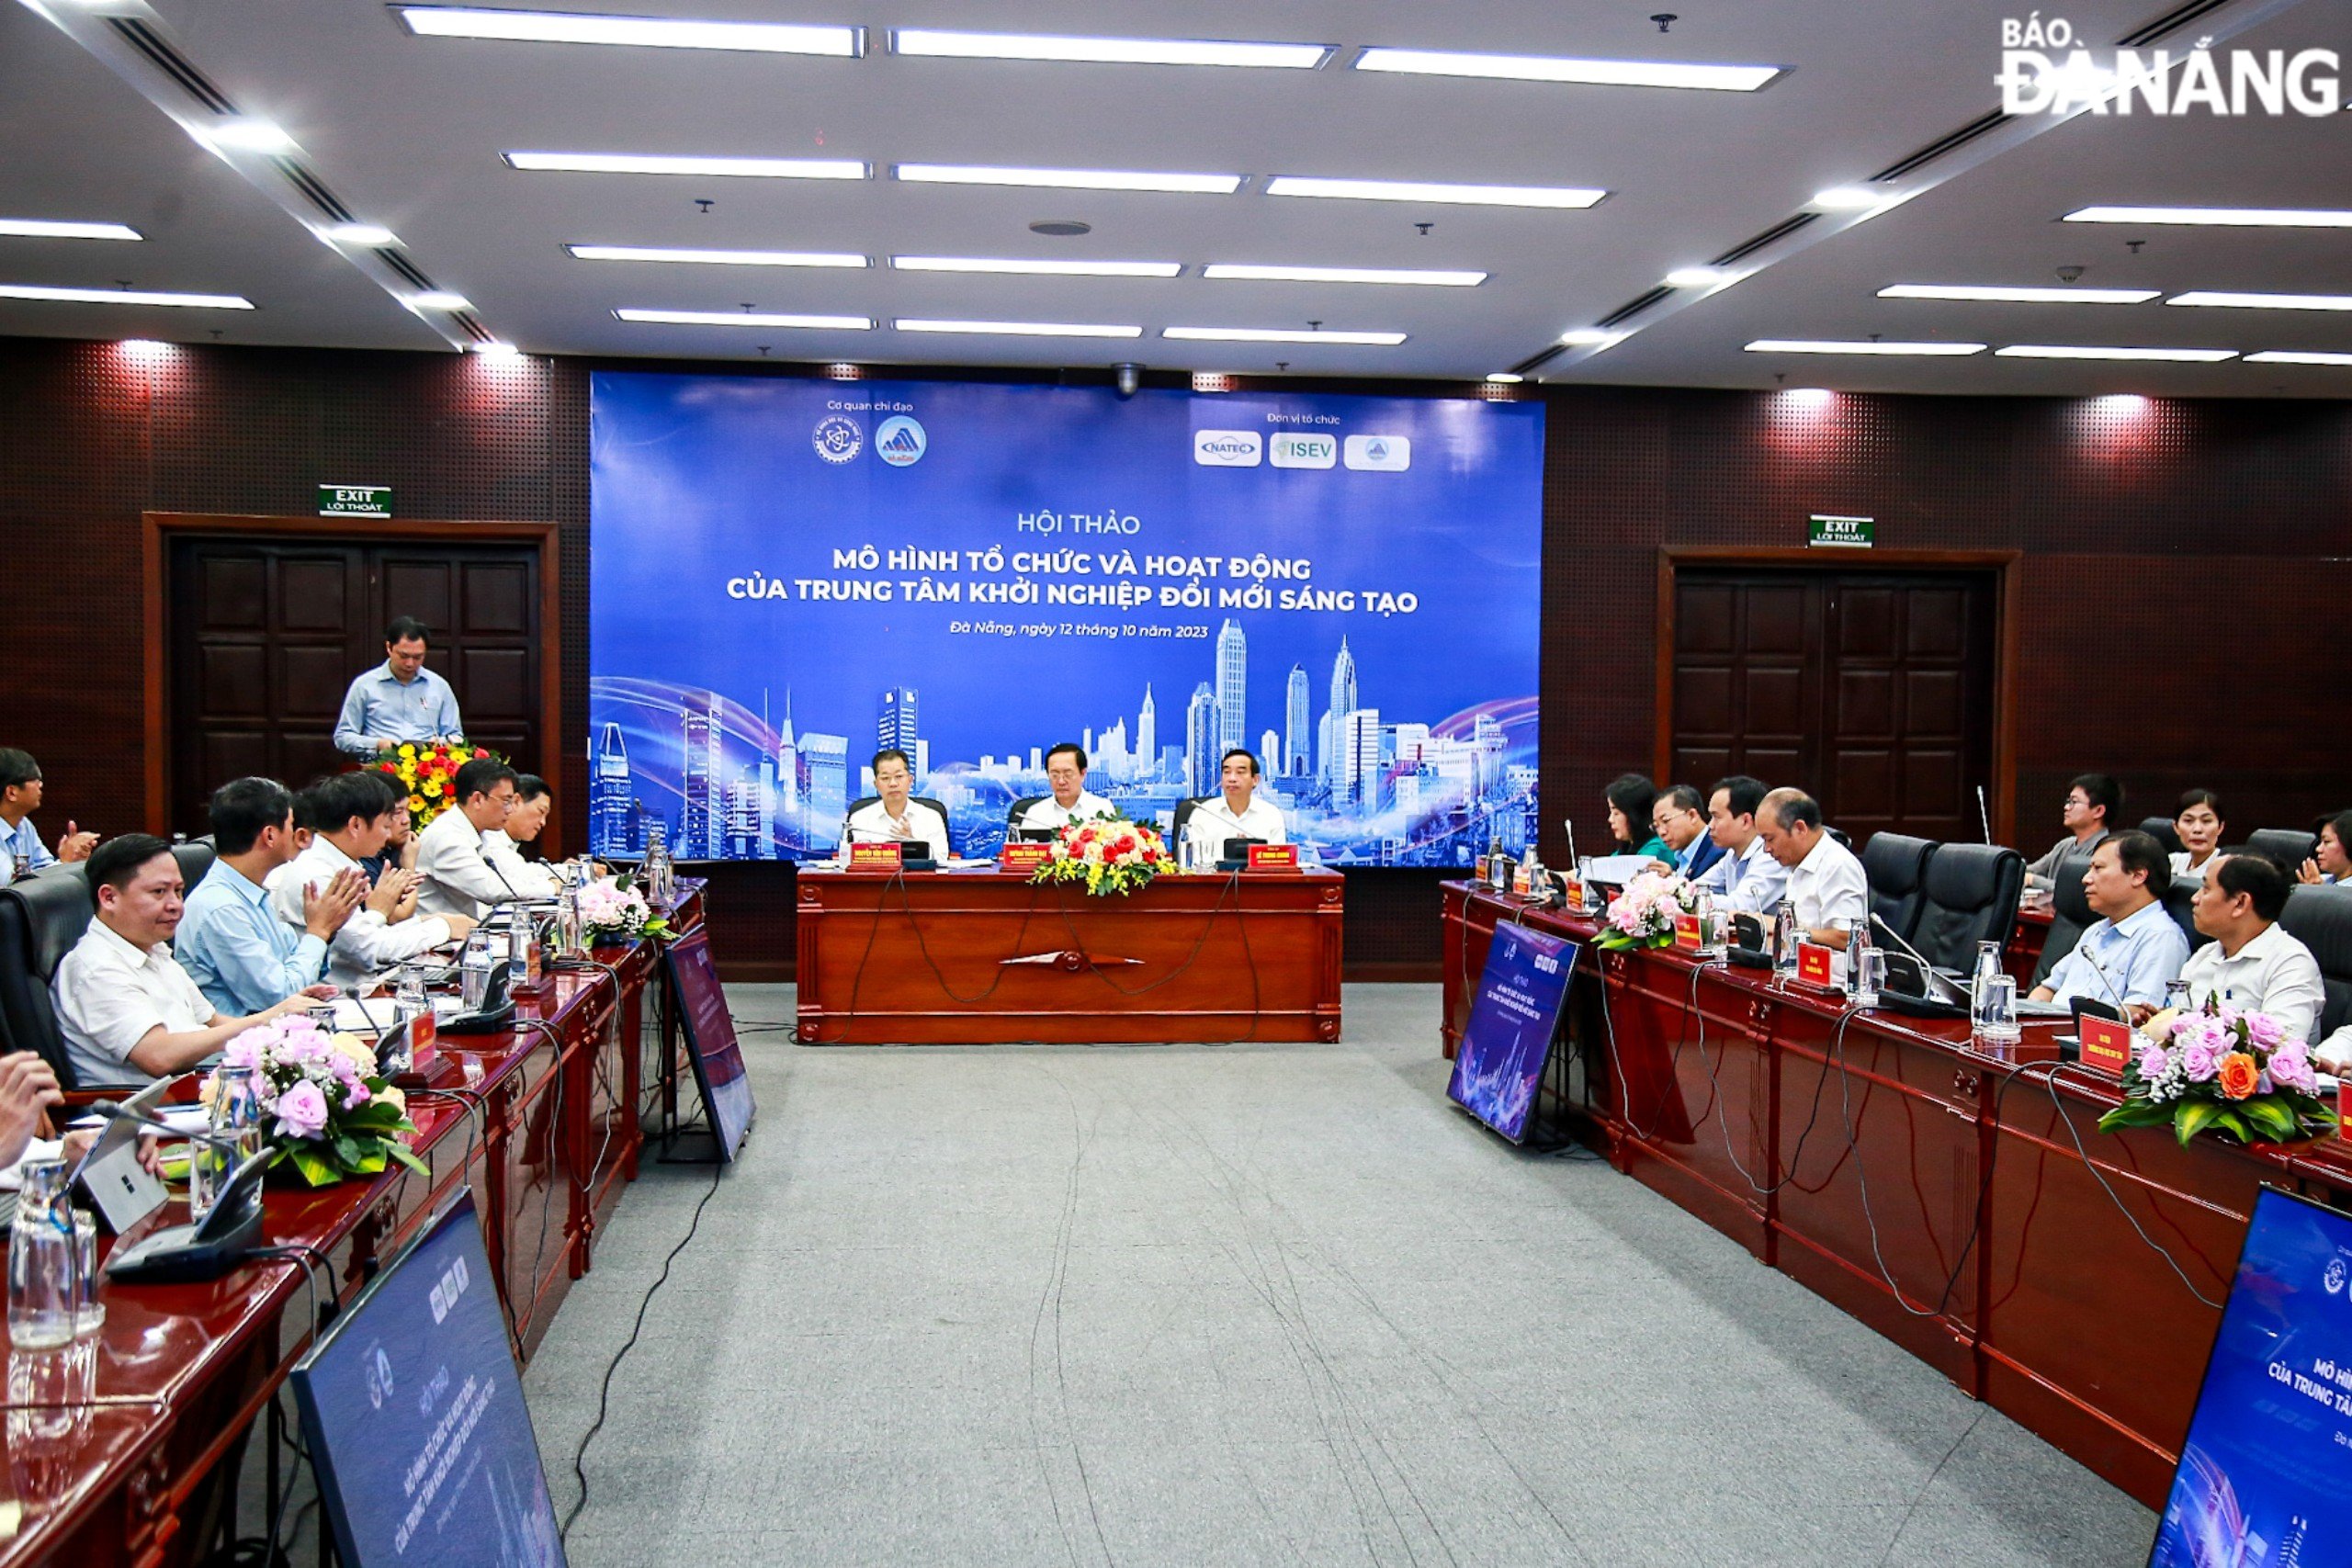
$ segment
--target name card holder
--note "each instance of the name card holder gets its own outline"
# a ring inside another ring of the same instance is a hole
[[[845,870],[861,873],[893,873],[902,869],[904,846],[897,840],[854,842],[851,846],[850,855]]]
[[[1834,988],[1834,953],[1829,947],[1802,941],[1797,947],[1797,978],[1800,983],[1824,989]]]
[[[1053,845],[1032,841],[1005,842],[999,854],[999,869],[1003,873],[1027,877],[1051,860]]]
[[[1690,913],[1675,915],[1673,924],[1673,946],[1679,950],[1697,952],[1702,948],[1703,942],[1701,922],[1697,915]]]
[[[2084,1015],[2077,1019],[2081,1066],[2119,1078],[2132,1057],[2132,1031],[2126,1023]]]
[[[1247,869],[1253,873],[1295,873],[1301,870],[1298,847],[1291,844],[1252,844],[1248,847]]]

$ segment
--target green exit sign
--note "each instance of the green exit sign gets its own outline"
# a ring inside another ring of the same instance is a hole
[[[1868,549],[1873,546],[1874,519],[1868,517],[1813,514],[1810,519],[1809,545],[1815,547],[1845,547]]]
[[[392,516],[392,491],[390,486],[340,485],[321,484],[317,487],[319,513],[322,517],[339,517],[389,519]]]

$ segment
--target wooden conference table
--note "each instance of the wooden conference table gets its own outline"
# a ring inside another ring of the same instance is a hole
[[[2268,1183],[2342,1206],[2352,1201],[2352,1145],[2337,1139],[2251,1150],[2201,1136],[2183,1149],[2166,1128],[2101,1134],[2095,1123],[2121,1099],[2120,1084],[2075,1066],[2052,1077],[2056,1028],[2030,1026],[2014,1060],[1971,1050],[1967,1022],[1860,1010],[1792,982],[1673,953],[1603,953],[1587,947],[1569,997],[1567,1045],[1547,1075],[1544,1109],[1561,1111],[1623,1171],[1661,1192],[2153,1507],[2163,1505],[2258,1188]],[[1444,885],[1444,1052],[1453,1055],[1496,923],[1506,919],[1581,941],[1593,924],[1457,883]]]
[[[469,1066],[457,1092],[411,1091],[413,1147],[433,1171],[429,1181],[394,1167],[379,1177],[316,1190],[274,1184],[266,1189],[262,1245],[301,1249],[315,1266],[318,1290],[345,1303],[463,1183],[472,1186],[494,1273],[521,1355],[537,1347],[571,1281],[590,1269],[596,1234],[637,1173],[642,1141],[639,1111],[646,1068],[639,1039],[659,951],[644,942],[595,953],[613,973],[560,971],[544,995],[519,995],[516,1029],[502,1034],[443,1038],[443,1050]],[[201,1554],[249,1431],[309,1341],[307,1269],[292,1257],[254,1259],[208,1283],[104,1286],[105,1326],[72,1352],[7,1353],[6,1414],[0,1423],[0,1568],[21,1564],[182,1564]],[[684,892],[674,918],[682,931],[700,922],[700,892]],[[673,1052],[665,986],[658,993],[662,1052]],[[187,1217],[177,1198],[132,1234]]]
[[[801,870],[797,881],[797,1036],[803,1043],[914,1043],[1336,1041],[1340,1032],[1343,878],[1331,871],[1165,876],[1125,897],[1091,897],[1073,885],[1040,884],[993,870],[899,873]]]

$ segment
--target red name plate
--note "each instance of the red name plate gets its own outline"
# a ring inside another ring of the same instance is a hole
[[[1800,981],[1814,986],[1826,987],[1833,985],[1833,951],[1826,946],[1801,942],[1798,946],[1797,976]]]
[[[1674,920],[1674,944],[1677,948],[1696,951],[1702,947],[1702,935],[1699,918],[1694,914],[1678,914]]]
[[[1300,868],[1298,846],[1288,844],[1254,844],[1248,846],[1247,868],[1252,872],[1297,872]]]
[[[2132,1031],[2125,1023],[2084,1015],[2078,1019],[2081,1064],[2119,1077],[2132,1056]]]
[[[425,1072],[438,1058],[436,1020],[429,1008],[411,1021],[409,1039],[412,1070],[418,1073]]]
[[[846,869],[854,872],[893,872],[901,869],[903,845],[896,841],[853,842]]]
[[[1001,848],[999,859],[1001,871],[1027,876],[1052,859],[1052,845],[1034,841],[1006,842]]]
[[[1571,910],[1581,910],[1584,902],[1585,895],[1583,885],[1572,874],[1559,879],[1565,907]]]

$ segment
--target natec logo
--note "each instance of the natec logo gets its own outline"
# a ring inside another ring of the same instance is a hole
[[[875,449],[883,461],[892,466],[910,466],[922,458],[927,449],[927,436],[922,425],[913,418],[903,415],[895,415],[885,420],[876,430]]]
[[[1399,435],[1348,435],[1344,440],[1343,459],[1348,469],[1400,473],[1408,469],[1410,458],[1410,438]]]
[[[833,414],[821,419],[815,427],[812,438],[816,453],[828,463],[843,464],[855,458],[862,449],[864,441],[863,430],[855,421],[842,415]]]
[[[1334,467],[1338,457],[1340,442],[1331,434],[1278,432],[1273,434],[1271,457],[1273,467],[1287,468],[1329,469]]]
[[[1205,466],[1234,467],[1257,467],[1264,460],[1261,434],[1253,431],[1216,430],[1199,430],[1194,434],[1194,456],[1196,463]]]

